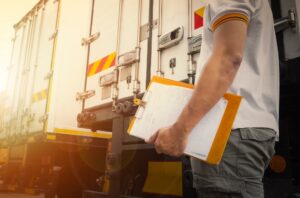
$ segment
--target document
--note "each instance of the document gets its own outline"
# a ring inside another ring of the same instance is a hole
[[[171,126],[175,122],[185,106],[190,99],[193,93],[193,86],[183,83],[174,81],[159,77],[154,77],[151,82],[142,100],[143,105],[139,107],[128,131],[132,135],[147,140],[156,132],[161,128]],[[234,118],[236,114],[241,97],[232,95],[222,98],[200,121],[192,131],[188,138],[188,143],[184,154],[209,162],[207,163],[218,164],[221,159],[228,138],[230,133]],[[231,107],[227,104],[231,100]]]

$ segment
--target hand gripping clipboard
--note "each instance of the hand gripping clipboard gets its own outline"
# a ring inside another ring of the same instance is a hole
[[[152,79],[142,100],[136,102],[139,106],[135,116],[132,120],[128,129],[129,134],[143,139],[147,139],[160,128],[170,126],[175,122],[185,105],[189,100],[193,92],[194,86],[190,84],[175,81],[160,77],[154,76]],[[212,108],[196,126],[192,131],[189,137],[185,154],[189,155],[204,161],[210,164],[217,164],[220,162],[228,140],[242,97],[232,94],[225,94],[223,98]]]

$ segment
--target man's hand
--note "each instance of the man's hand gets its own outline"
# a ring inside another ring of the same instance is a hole
[[[157,153],[163,153],[172,156],[178,157],[182,155],[183,154],[186,147],[187,142],[188,138],[188,133],[185,132],[175,124],[170,127],[160,129],[146,142],[154,144]]]

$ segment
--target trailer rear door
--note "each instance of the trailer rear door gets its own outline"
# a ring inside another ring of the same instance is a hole
[[[51,91],[50,80],[51,82],[53,70],[52,70],[54,62],[53,62],[55,55],[55,47],[57,32],[58,34],[57,25],[58,17],[59,1],[48,1],[45,5],[44,9],[40,10],[42,16],[40,38],[39,37],[38,49],[39,49],[36,55],[37,59],[34,74],[33,86],[31,98],[32,98],[32,102],[30,110],[30,115],[32,118],[30,124],[29,132],[31,133],[43,131],[48,116],[47,113],[47,108],[48,96]]]
[[[90,44],[90,48],[88,54],[88,62],[86,76],[86,90],[90,90],[95,91],[95,96],[85,101],[85,108],[88,108],[107,103],[112,101],[113,92],[112,81],[114,81],[114,68],[115,70],[117,51],[116,53],[117,41],[118,22],[119,4],[120,0],[111,0],[107,1],[99,0],[93,0],[93,14],[91,22],[91,37],[94,36],[98,38]],[[100,88],[99,84],[99,80],[106,75],[106,84]]]

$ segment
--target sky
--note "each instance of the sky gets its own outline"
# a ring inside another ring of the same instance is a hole
[[[0,0],[0,93],[5,90],[7,78],[7,69],[10,63],[10,59],[12,47],[12,41],[11,41],[14,35],[14,31],[13,26],[15,24],[34,6],[39,0]]]

